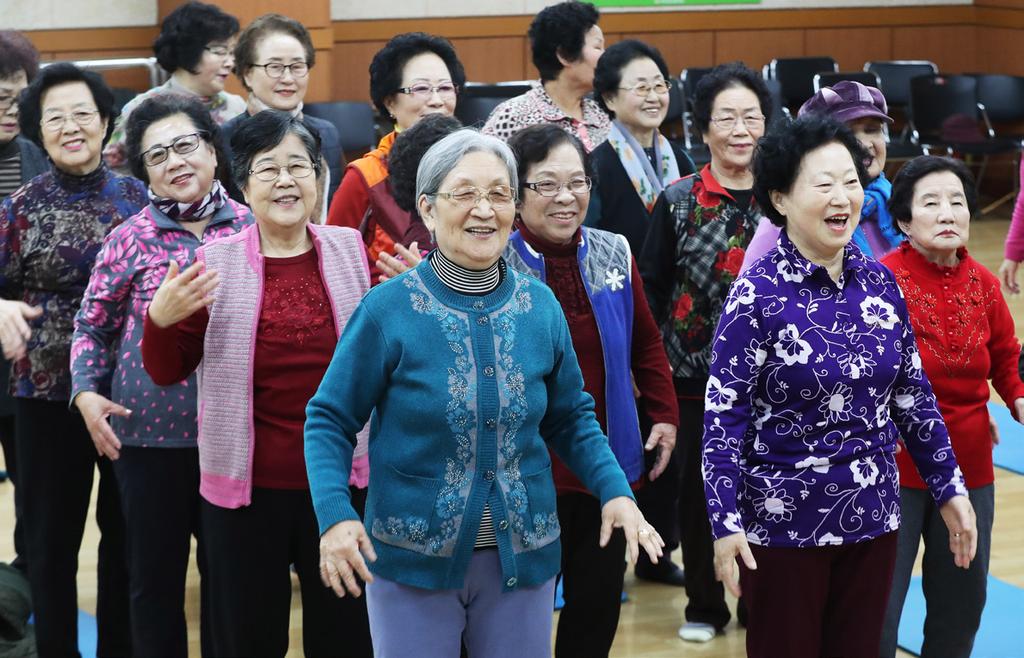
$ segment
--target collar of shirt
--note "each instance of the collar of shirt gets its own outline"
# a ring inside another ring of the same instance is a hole
[[[915,276],[919,276],[934,283],[954,281],[958,281],[963,277],[965,270],[963,266],[968,257],[968,252],[965,246],[957,249],[958,264],[950,267],[938,265],[930,261],[907,241],[903,241],[898,248],[903,257],[906,264],[913,269]]]
[[[578,120],[568,115],[557,105],[544,88],[542,80],[531,90],[538,107],[546,120],[553,123],[562,120],[568,120],[572,122],[578,122]],[[604,113],[591,98],[585,97],[582,101],[583,118],[582,123],[589,127],[597,127],[601,126],[600,115]]]
[[[789,263],[793,270],[808,278],[818,276],[833,282],[825,267],[814,263],[801,254],[789,238],[785,227],[779,235],[778,245],[781,256]],[[843,271],[838,284],[840,288],[845,286],[848,274],[854,275],[868,265],[866,257],[850,240],[844,248]]]

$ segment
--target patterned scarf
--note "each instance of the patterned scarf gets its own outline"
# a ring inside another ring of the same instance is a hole
[[[203,221],[211,216],[227,203],[228,196],[222,185],[218,180],[214,179],[209,193],[202,198],[192,203],[183,203],[171,198],[158,196],[149,188],[148,193],[151,203],[172,220],[185,223]]]
[[[643,148],[627,129],[619,121],[613,121],[608,138],[608,141],[618,156],[629,178],[649,213],[653,210],[656,201],[665,186],[677,180],[680,176],[678,164],[674,153],[667,139],[658,132],[655,133],[654,148],[654,162],[660,163],[660,171],[656,172]]]
[[[905,238],[896,228],[892,217],[888,209],[887,204],[892,192],[892,186],[883,172],[864,189],[865,195],[861,216],[863,221],[873,216],[882,235],[889,244],[889,249],[895,249]],[[872,251],[862,227],[858,226],[853,235],[853,241],[865,254],[872,255]]]

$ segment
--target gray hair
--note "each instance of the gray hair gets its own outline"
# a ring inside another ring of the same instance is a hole
[[[416,174],[416,200],[423,195],[431,196],[435,195],[444,179],[467,154],[474,152],[487,152],[497,156],[505,165],[509,176],[510,186],[514,195],[518,189],[517,163],[512,150],[502,141],[495,137],[482,134],[477,129],[465,128],[451,133],[430,147],[421,160]]]

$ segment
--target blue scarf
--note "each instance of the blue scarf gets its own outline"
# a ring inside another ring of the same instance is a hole
[[[870,217],[874,217],[882,235],[888,243],[891,250],[896,248],[905,238],[897,229],[887,207],[892,191],[892,186],[883,172],[865,188],[865,198],[861,216],[862,223]],[[882,257],[873,253],[862,227],[859,224],[852,237],[853,241],[861,250],[865,254],[872,257]]]

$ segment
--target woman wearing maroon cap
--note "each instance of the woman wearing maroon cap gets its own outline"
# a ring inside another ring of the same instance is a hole
[[[892,188],[884,173],[886,161],[887,147],[884,125],[893,121],[887,114],[887,104],[880,90],[854,81],[841,81],[833,86],[822,88],[802,105],[797,115],[822,114],[846,123],[872,158],[866,167],[871,181],[864,189],[865,197],[859,225],[854,232],[852,240],[866,255],[879,259],[892,251],[904,240],[904,236],[898,231],[887,208]],[[774,248],[781,230],[763,217],[746,251],[741,269],[742,273],[759,258]]]

